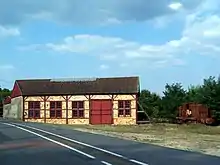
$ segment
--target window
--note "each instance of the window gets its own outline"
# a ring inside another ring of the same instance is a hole
[[[40,118],[40,101],[29,101],[28,104],[28,118]]]
[[[62,101],[53,101],[51,102],[50,103],[50,118],[62,118]]]
[[[73,101],[72,104],[72,118],[84,118],[84,101]]]
[[[124,116],[123,117],[131,116],[131,102],[132,101],[128,100],[123,101],[125,100],[122,100],[118,101],[118,116],[120,117]]]

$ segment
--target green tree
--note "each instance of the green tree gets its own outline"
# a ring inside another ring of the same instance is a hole
[[[219,77],[216,81],[215,77],[210,76],[209,78],[205,79],[204,80],[202,87],[200,99],[202,104],[204,104],[208,106],[212,111],[212,115],[219,120],[220,120],[220,79]]]
[[[186,102],[188,102],[201,103],[202,91],[202,86],[198,85],[194,86],[196,85],[191,85],[188,89],[186,93]]]
[[[11,91],[9,89],[3,88],[4,89],[0,88],[0,100],[1,104],[3,99],[4,101],[4,98],[11,95]]]
[[[142,90],[140,94],[139,101],[145,111],[150,117],[154,118],[158,117],[159,112],[160,104],[161,99],[160,96],[155,93],[151,92],[148,90]]]
[[[166,84],[165,89],[164,93],[163,91],[164,96],[162,98],[161,104],[162,102],[161,108],[162,106],[161,116],[162,116],[169,119],[174,119],[177,115],[178,111],[178,107],[183,104],[186,100],[186,91],[185,91],[180,83],[174,83],[170,85],[168,84]]]

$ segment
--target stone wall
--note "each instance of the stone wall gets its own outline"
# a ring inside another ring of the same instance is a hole
[[[8,104],[4,105],[3,110],[3,116],[4,118],[13,119],[17,119],[22,120],[23,116],[23,97],[21,96],[17,97],[11,99],[11,104]]]

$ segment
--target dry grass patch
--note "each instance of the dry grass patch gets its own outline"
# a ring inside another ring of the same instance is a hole
[[[100,125],[96,126],[92,125],[86,125],[71,126],[72,128],[80,131],[84,131],[98,134],[102,134],[121,138],[159,145],[167,147],[180,149],[193,151],[200,152],[208,154],[220,156],[220,127],[213,127],[202,125],[186,125],[164,124],[146,124],[148,125],[125,126],[120,126]]]
[[[123,139],[127,139],[141,142],[153,144],[166,147],[198,152],[206,154],[220,156],[220,127],[214,127],[197,124],[186,125],[166,124],[157,124],[135,125],[119,125],[117,126],[111,125],[62,125],[48,124],[57,127],[67,127],[76,130],[98,134],[106,135],[114,137],[118,137]]]

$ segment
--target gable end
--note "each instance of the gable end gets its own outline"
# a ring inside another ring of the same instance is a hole
[[[18,84],[17,81],[15,81],[13,89],[11,94],[11,98],[13,98],[21,96],[22,94]]]

